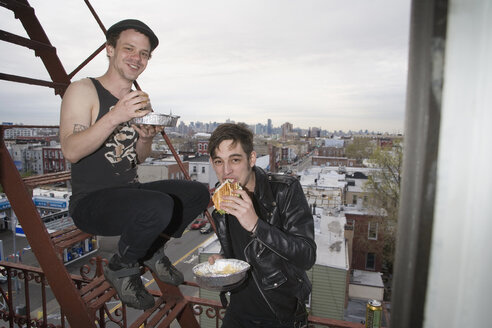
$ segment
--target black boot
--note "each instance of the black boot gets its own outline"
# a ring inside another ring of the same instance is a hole
[[[138,309],[145,310],[154,306],[155,304],[154,298],[145,288],[140,277],[140,269],[138,263],[127,264],[122,262],[119,254],[114,254],[108,265],[104,269],[104,275],[106,279],[116,291],[121,301],[128,306]]]
[[[172,264],[169,259],[164,253],[164,245],[157,251],[156,251],[150,259],[144,261],[144,265],[148,267],[153,273],[157,275],[160,280],[166,283],[171,284],[177,286],[184,282],[184,277],[182,273],[174,266]]]

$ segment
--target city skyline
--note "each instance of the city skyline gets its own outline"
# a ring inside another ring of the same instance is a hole
[[[314,133],[320,132],[322,137],[329,137],[343,135],[343,136],[360,134],[375,135],[387,134],[390,135],[403,135],[403,133],[386,131],[377,131],[366,129],[350,130],[345,130],[339,129],[329,130],[314,126],[307,128],[297,127],[287,122],[277,125],[273,125],[271,119],[268,119],[266,124],[259,122],[250,124],[246,123],[254,134],[262,135],[278,135],[282,134],[282,129],[283,125],[288,124],[292,125],[291,131],[299,133],[299,136],[307,136],[311,130]],[[172,132],[187,134],[189,129],[194,131],[194,133],[211,133],[219,125],[223,123],[244,123],[246,122],[238,122],[228,119],[223,122],[209,122],[195,121],[186,123],[182,121],[177,123],[175,127],[166,127],[167,133]],[[0,122],[0,124],[7,125],[14,125],[17,127],[5,130],[5,137],[8,138],[15,135],[20,136],[27,136],[40,135],[35,131],[42,130],[42,135],[52,135],[46,132],[54,129],[37,128],[38,124],[33,125],[21,122]],[[57,132],[59,128],[54,128]]]
[[[315,127],[327,130],[371,130],[381,132],[402,133],[404,122],[410,1],[379,0],[370,2],[355,0],[344,3],[329,0],[293,1],[219,0],[203,2],[189,0],[178,3],[164,0],[155,5],[152,1],[140,1],[138,14],[129,1],[121,1],[116,9],[112,3],[93,0],[92,4],[106,27],[121,19],[133,17],[143,20],[156,31],[161,41],[139,83],[150,96],[156,112],[180,115],[180,121],[224,122],[228,119],[249,124],[264,123],[270,117],[276,126],[287,122],[304,129]],[[104,42],[104,37],[83,1],[72,2],[31,0],[37,15],[68,73]],[[58,124],[61,99],[47,88],[0,81],[0,120],[33,124]],[[30,50],[3,42],[0,47],[5,55],[0,72],[46,80],[50,79],[39,59]],[[104,50],[89,65],[76,75],[73,80],[103,74],[107,65]],[[6,10],[0,13],[0,29],[22,36],[27,36],[20,23]]]

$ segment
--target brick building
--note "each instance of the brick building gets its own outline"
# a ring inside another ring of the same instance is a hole
[[[45,147],[42,149],[43,167],[43,173],[49,173],[63,171],[68,170],[70,167],[69,163],[65,160],[60,146],[56,146],[52,147]]]
[[[359,270],[382,272],[383,256],[383,249],[384,239],[379,218],[359,212],[355,213],[346,213],[347,225],[352,226],[354,231],[352,255],[352,269]]]
[[[199,155],[208,155],[208,145],[209,141],[207,140],[198,140],[197,145],[197,151]]]

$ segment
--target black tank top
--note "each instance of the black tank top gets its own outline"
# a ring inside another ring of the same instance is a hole
[[[128,122],[119,125],[100,147],[93,153],[85,157],[76,163],[72,164],[71,172],[72,180],[72,195],[70,201],[70,214],[76,206],[77,201],[89,193],[100,189],[125,185],[137,181],[137,156],[135,147],[138,135]],[[109,112],[118,101],[118,99],[105,89],[99,81],[94,78],[90,78],[96,88],[99,100],[99,113],[96,121]]]

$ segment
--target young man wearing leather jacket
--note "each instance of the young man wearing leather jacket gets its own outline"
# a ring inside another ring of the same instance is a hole
[[[208,259],[211,264],[218,258],[235,258],[248,262],[251,266],[246,281],[231,291],[230,302],[223,320],[223,328],[236,327],[307,327],[307,315],[305,303],[311,291],[311,284],[305,272],[314,265],[316,258],[316,249],[313,218],[299,181],[295,177],[271,174],[256,166],[256,154],[253,148],[253,135],[245,124],[221,124],[212,134],[209,143],[210,160],[220,182],[231,179],[239,183],[243,188],[234,192],[240,197],[224,196],[220,206],[227,213],[223,215],[214,210],[213,216],[222,250],[221,254],[213,255]]]

